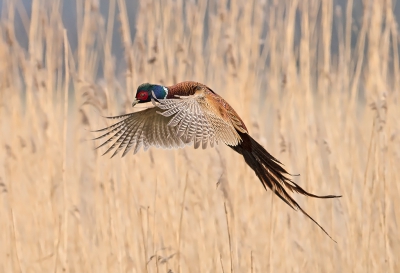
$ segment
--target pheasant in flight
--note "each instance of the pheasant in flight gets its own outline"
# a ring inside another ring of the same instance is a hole
[[[225,100],[204,84],[189,81],[176,84],[168,87],[160,85],[145,83],[138,87],[135,100],[132,104],[134,106],[138,103],[152,102],[154,106],[142,111],[107,118],[120,119],[120,121],[108,127],[94,132],[106,132],[94,140],[106,137],[109,138],[97,148],[116,140],[107,150],[104,154],[114,150],[112,157],[122,150],[124,157],[132,148],[136,154],[142,146],[145,151],[151,146],[162,148],[180,148],[193,143],[195,149],[201,146],[204,150],[208,144],[212,147],[219,142],[223,142],[235,151],[243,156],[246,163],[252,168],[266,190],[270,188],[278,197],[295,210],[299,210],[317,225],[333,240],[323,227],[301,208],[297,202],[288,194],[287,190],[315,198],[331,198],[342,197],[333,195],[320,196],[309,193],[295,183],[289,178],[290,174],[283,168],[281,163],[275,158],[250,136],[244,123],[235,111]]]

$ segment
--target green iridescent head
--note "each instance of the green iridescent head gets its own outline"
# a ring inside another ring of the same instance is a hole
[[[138,87],[134,102],[133,101],[132,106],[136,105],[138,103],[143,103],[151,101],[152,97],[154,100],[153,96],[153,92],[155,96],[155,99],[164,99],[166,98],[168,94],[168,90],[165,86],[152,84],[148,83],[143,83]]]

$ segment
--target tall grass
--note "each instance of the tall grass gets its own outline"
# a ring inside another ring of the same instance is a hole
[[[109,0],[109,16],[103,19],[96,1],[77,1],[78,47],[72,50],[61,18],[62,2],[33,0],[30,17],[25,16],[21,1],[4,1],[0,32],[0,262],[0,272],[337,272],[399,272],[400,234],[399,168],[400,164],[400,132],[398,30],[392,1],[355,1],[363,11],[360,23],[352,20],[354,2],[349,0],[344,10],[334,5],[332,0],[295,1],[214,1],[140,1],[135,25],[130,25],[125,0]],[[195,80],[205,83],[225,98],[243,118],[252,136],[283,162],[290,172],[302,174],[295,181],[311,192],[322,194],[342,194],[343,198],[335,200],[317,200],[295,195],[295,199],[339,242],[334,243],[315,225],[300,213],[293,211],[270,192],[265,192],[255,175],[239,156],[223,144],[214,149],[151,150],[122,158],[101,157],[89,131],[109,125],[102,115],[114,115],[132,111],[130,105],[137,86],[143,82],[172,84],[185,80]],[[115,73],[120,65],[112,55],[112,35],[120,37],[124,47],[124,74]],[[16,40],[15,19],[22,16],[30,46],[26,49]],[[332,55],[332,29],[338,32],[338,51]],[[131,36],[131,28],[136,28],[136,36]],[[97,76],[100,70],[104,72],[101,80]],[[114,24],[120,32],[113,33]]]

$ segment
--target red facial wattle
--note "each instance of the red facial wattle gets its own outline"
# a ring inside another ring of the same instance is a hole
[[[139,91],[136,96],[137,99],[142,101],[146,101],[148,98],[148,92],[144,91]]]

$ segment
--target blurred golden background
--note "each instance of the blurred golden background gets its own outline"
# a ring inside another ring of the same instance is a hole
[[[0,254],[0,272],[400,272],[400,174],[400,108],[399,39],[394,0],[351,1],[313,0],[260,1],[210,0],[206,1],[160,0],[137,1],[113,0],[108,1],[78,0],[65,6],[68,1],[32,0],[27,7],[27,1],[5,0],[1,2],[0,41]],[[112,124],[102,117],[134,111],[130,106],[138,85],[144,82],[171,84],[186,80],[204,82],[228,101],[243,119],[253,137],[284,164],[289,172],[301,174],[294,181],[315,194],[342,194],[341,199],[319,200],[292,194],[302,207],[324,227],[337,242],[332,242],[314,223],[279,200],[271,191],[265,192],[257,177],[240,156],[224,145],[211,149],[151,150],[122,158],[101,155],[106,149],[94,150],[100,142],[91,141],[96,135],[89,131]],[[63,23],[72,21],[77,25],[72,31]],[[129,16],[135,8],[135,19]]]

